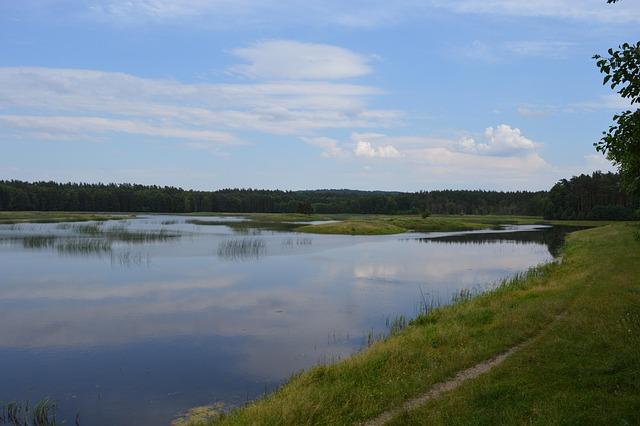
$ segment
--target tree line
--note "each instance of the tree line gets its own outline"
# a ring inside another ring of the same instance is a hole
[[[590,176],[583,175],[559,182],[549,191],[522,191],[446,190],[411,192],[360,191],[354,190],[325,190],[291,191],[244,189],[225,189],[213,191],[184,190],[180,188],[129,184],[101,184],[11,181],[0,181],[0,210],[134,212],[177,213],[207,212],[268,213],[338,213],[361,214],[468,214],[534,215],[557,219],[632,219],[639,204],[622,190],[619,174],[597,172]]]
[[[553,186],[548,195],[548,202],[544,214],[545,218],[558,219],[578,220],[582,219],[599,220],[608,219],[627,220],[638,219],[639,197],[625,190],[623,182],[619,174],[596,172],[591,175],[584,175],[576,176],[568,180],[563,179]]]

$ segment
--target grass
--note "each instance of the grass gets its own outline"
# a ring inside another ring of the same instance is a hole
[[[411,231],[422,232],[450,232],[489,229],[494,228],[499,225],[512,224],[517,225],[540,224],[558,225],[582,227],[591,227],[600,226],[621,222],[609,221],[573,221],[545,220],[541,217],[533,216],[472,215],[435,215],[424,218],[418,215],[328,215],[322,219],[337,221],[331,223],[312,225],[307,225],[296,228],[295,231],[302,232],[325,234],[378,235],[399,233]],[[322,220],[318,218],[313,220]]]
[[[131,218],[135,215],[127,214],[103,214],[75,212],[28,212],[6,211],[0,211],[0,224],[33,223],[48,223],[71,222],[94,221],[118,220]]]
[[[307,225],[295,228],[296,231],[320,234],[374,235],[395,234],[406,232],[406,229],[400,227],[389,223],[374,221],[352,220],[313,225]]]
[[[568,260],[575,271],[565,277],[579,283],[580,289],[568,309],[566,317],[533,344],[516,353],[496,369],[417,409],[400,415],[391,423],[397,425],[416,424],[478,425],[517,424],[546,425],[551,424],[610,424],[623,425],[640,424],[640,242],[633,240],[633,227],[619,225],[580,233],[586,247],[572,247]],[[576,256],[576,250],[584,249],[584,255]]]
[[[27,402],[11,402],[5,405],[0,404],[0,425],[25,426],[54,426],[57,424],[56,419],[56,413],[57,407],[55,402],[47,397],[32,406]]]
[[[491,371],[417,410],[403,414],[393,422],[401,424],[639,424],[640,417],[640,242],[633,237],[639,225],[627,223],[580,231],[569,236],[562,263],[545,265],[502,284],[492,291],[473,297],[464,293],[455,304],[430,310],[384,340],[373,343],[370,348],[336,364],[317,366],[296,376],[274,393],[221,417],[215,424],[352,424],[370,419],[426,391],[433,385],[547,330],[531,344]],[[561,312],[564,316],[552,323]]]
[[[368,216],[354,216],[346,220],[340,220],[335,222],[302,226],[294,230],[301,232],[324,234],[376,235],[395,234],[411,231],[424,232],[451,231],[461,231],[483,229],[494,227],[494,223],[483,223],[467,221],[465,216],[453,217],[430,217],[424,218],[414,215],[389,216],[381,215],[372,215]]]
[[[266,254],[266,247],[265,243],[262,239],[248,238],[244,238],[240,239],[226,240],[220,242],[218,248],[218,256],[228,260],[241,260],[251,258],[258,258]]]
[[[198,216],[213,217],[240,217],[259,222],[304,222],[330,220],[336,217],[343,217],[347,215],[335,215],[313,214],[310,215],[294,213],[227,213],[205,212],[197,212],[195,213],[189,213],[184,215],[198,217]]]

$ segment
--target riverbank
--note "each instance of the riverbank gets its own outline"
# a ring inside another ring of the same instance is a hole
[[[124,213],[120,214],[106,213],[82,212],[58,212],[48,211],[44,212],[36,211],[0,211],[0,224],[38,223],[53,223],[72,222],[116,220],[129,219],[135,217],[135,214]]]
[[[301,226],[294,230],[301,232],[324,234],[372,235],[394,234],[413,231],[418,232],[451,232],[490,229],[500,225],[531,225],[535,224],[586,227],[602,226],[606,224],[619,223],[614,221],[573,221],[545,220],[541,217],[529,216],[504,216],[494,215],[490,216],[474,215],[443,215],[424,217],[417,215],[399,215],[395,216],[379,215],[358,216],[356,215],[345,218],[333,217],[334,222]]]
[[[316,214],[308,215],[292,213],[229,213],[199,212],[184,215],[194,217],[191,223],[203,225],[225,225],[235,228],[252,228],[286,230],[304,233],[347,235],[385,235],[409,232],[451,232],[488,229],[507,224],[521,225],[532,224],[540,224],[587,227],[604,225],[618,222],[608,221],[548,221],[535,216],[467,215],[436,215],[425,217],[418,215],[376,215],[354,214]],[[146,215],[150,213],[109,213],[87,212],[24,212],[2,211],[0,215],[0,224],[35,223],[49,223],[118,220],[134,218],[138,215]],[[197,217],[224,217],[224,221],[201,220]],[[233,217],[241,218],[243,222],[228,220]]]
[[[508,351],[526,341],[534,339],[490,371],[412,410],[396,414],[391,421],[397,424],[556,424],[571,420],[582,424],[634,424],[640,422],[640,308],[640,245],[637,223],[626,223],[580,231],[568,236],[562,263],[545,265],[504,284],[495,290],[472,298],[462,297],[457,303],[430,311],[414,320],[402,331],[339,363],[318,366],[294,377],[278,391],[218,419],[214,424],[350,424],[366,422],[419,396],[462,371]],[[192,424],[208,424],[201,420]]]

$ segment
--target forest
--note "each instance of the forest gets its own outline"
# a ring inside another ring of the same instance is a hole
[[[576,176],[568,180],[563,179],[553,186],[549,193],[544,214],[545,218],[555,219],[576,220],[586,219],[593,220],[613,219],[622,220],[632,220],[638,218],[639,199],[624,190],[620,174],[595,172],[591,175],[584,175]]]
[[[185,190],[180,188],[127,184],[102,184],[10,181],[0,181],[0,210],[27,211],[75,211],[185,213],[198,212],[277,213],[418,214],[487,214],[544,216],[549,219],[634,219],[640,203],[621,188],[621,180],[618,174],[597,172],[591,175],[582,175],[558,182],[550,191],[521,191],[447,190],[407,192],[361,191],[348,189],[292,191],[245,189],[224,189],[212,191]]]

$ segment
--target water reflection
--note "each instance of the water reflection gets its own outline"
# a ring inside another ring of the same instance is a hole
[[[293,372],[318,363],[344,358],[365,345],[367,333],[384,331],[387,319],[397,315],[414,316],[423,295],[436,303],[448,300],[462,289],[483,288],[501,278],[550,259],[556,239],[543,235],[547,230],[461,234],[409,234],[375,237],[308,235],[262,229],[258,234],[248,234],[249,225],[239,228],[222,223],[202,225],[180,216],[153,216],[116,223],[93,224],[22,224],[18,227],[0,226],[0,351],[5,379],[0,384],[0,400],[36,400],[48,395],[60,401],[60,416],[72,419],[78,409],[85,425],[166,424],[178,413],[190,407],[220,401],[233,405],[256,397],[286,379]]]
[[[530,225],[517,227],[508,226],[503,229],[495,231],[482,231],[462,234],[446,235],[418,239],[422,242],[428,242],[432,241],[453,243],[458,244],[481,244],[509,242],[517,244],[541,244],[546,246],[551,254],[555,257],[559,256],[566,234],[582,228],[557,226]]]

